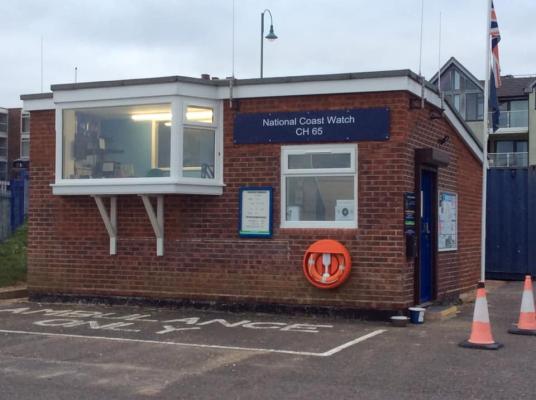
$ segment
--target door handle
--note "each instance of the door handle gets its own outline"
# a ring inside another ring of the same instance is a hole
[[[424,222],[423,225],[423,233],[428,234],[430,234],[431,233],[429,224],[428,222]]]

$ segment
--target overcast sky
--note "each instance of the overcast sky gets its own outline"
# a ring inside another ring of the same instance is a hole
[[[233,0],[0,0],[3,17],[0,26],[2,49],[0,60],[0,107],[20,107],[19,94],[41,92],[40,53],[41,36],[44,42],[44,91],[48,91],[51,84],[74,82],[74,67],[78,66],[78,82],[175,75],[198,76],[203,72],[223,78],[232,74],[232,52]],[[273,42],[265,42],[264,76],[277,76],[353,72],[409,68],[418,73],[421,0],[235,0],[235,77],[240,78],[259,77],[260,37],[260,14],[266,7],[272,11],[275,32],[280,38]],[[443,13],[441,63],[453,55],[480,79],[484,74],[486,7],[487,0],[424,0],[424,30],[422,71],[428,79],[438,70],[439,13]],[[500,46],[502,74],[536,74],[535,25],[536,0],[494,0],[502,39]]]

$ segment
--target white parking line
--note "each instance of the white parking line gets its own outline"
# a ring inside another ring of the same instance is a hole
[[[0,333],[13,334],[22,334],[42,336],[72,338],[100,340],[133,343],[140,343],[168,345],[187,347],[207,348],[231,350],[244,351],[249,351],[263,353],[274,353],[307,356],[328,357],[356,344],[364,341],[387,331],[380,329],[352,340],[325,352],[320,353],[286,350],[259,348],[251,348],[230,346],[198,344],[151,340],[122,338],[97,336],[81,335],[37,332],[10,330],[0,330]]]

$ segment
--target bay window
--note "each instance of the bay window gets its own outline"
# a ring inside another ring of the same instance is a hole
[[[288,146],[282,147],[281,184],[281,228],[357,228],[357,146],[353,144],[332,144],[330,145],[314,145]]]
[[[56,194],[122,194],[148,192],[167,193],[222,194],[222,139],[218,120],[219,112],[217,101],[198,101],[166,97],[163,101],[144,102],[136,100],[105,102],[93,102],[89,108],[82,103],[60,106],[57,112],[58,140],[56,183],[53,187]]]

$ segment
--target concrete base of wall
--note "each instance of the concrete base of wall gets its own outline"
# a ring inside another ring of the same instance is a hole
[[[18,287],[14,287],[0,288],[0,300],[13,299],[26,298],[28,295],[28,291],[26,287],[24,286],[16,286]]]
[[[185,299],[154,299],[139,297],[101,296],[86,296],[66,294],[39,293],[30,291],[29,296],[30,301],[49,303],[76,303],[93,304],[143,306],[177,308],[211,309],[215,310],[233,312],[258,312],[295,315],[314,315],[376,321],[388,321],[391,316],[398,314],[399,310],[375,310],[322,306],[289,305],[285,304],[251,303],[208,301]]]

